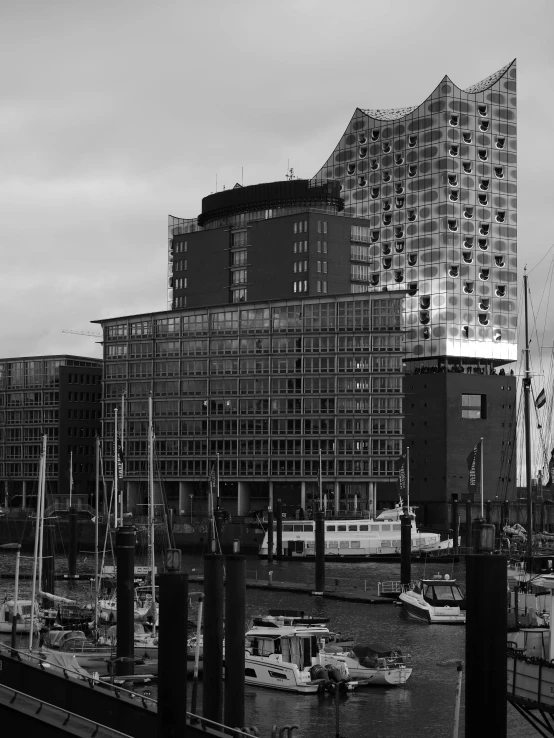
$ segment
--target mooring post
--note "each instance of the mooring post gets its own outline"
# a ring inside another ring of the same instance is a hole
[[[455,556],[458,554],[459,540],[459,522],[458,499],[458,494],[452,494],[452,498],[451,511],[452,519],[451,524],[453,535],[453,539],[452,544],[453,548],[453,552]]]
[[[506,646],[507,618],[506,598],[507,584],[507,556],[491,556],[495,543],[494,526],[482,523],[478,528],[475,540],[477,553],[466,556],[466,643],[465,734],[467,738],[472,738],[477,735],[486,735],[490,738],[505,738],[507,729],[506,681],[507,677]]]
[[[273,537],[274,533],[273,528],[273,510],[269,506],[267,515],[268,517],[267,527],[268,537],[268,563],[273,563]]]
[[[68,573],[70,578],[75,578],[77,569],[77,512],[76,508],[72,507],[69,510],[69,535],[68,558]]]
[[[402,589],[409,588],[411,581],[411,518],[408,512],[408,508],[405,508],[404,514],[400,517],[401,529],[401,574],[400,576]]]
[[[223,664],[223,557],[217,553],[204,556],[204,627],[203,650],[203,716],[210,720],[221,724],[223,715],[223,691],[222,686]]]
[[[124,526],[117,529],[116,538],[117,582],[116,586],[117,602],[117,611],[116,634],[117,639],[116,652],[115,674],[119,676],[132,675],[134,671],[134,566],[136,535],[134,527],[130,526]]]
[[[225,615],[225,685],[224,708],[224,722],[225,726],[242,728],[245,724],[244,713],[245,685],[245,624],[246,564],[245,557],[240,555],[226,556]]]
[[[278,499],[275,508],[276,530],[276,559],[280,561],[282,558],[283,551],[282,550],[282,504],[281,499]]]
[[[166,572],[159,575],[159,636],[158,657],[158,737],[163,738],[186,738],[187,680],[187,629],[188,607],[188,575],[180,571],[180,550],[170,548],[166,553]]]
[[[467,549],[471,548],[473,544],[472,519],[472,503],[469,499],[466,503],[466,527],[465,544]]]
[[[325,516],[323,511],[317,511],[315,517],[315,592],[322,594],[325,590]]]

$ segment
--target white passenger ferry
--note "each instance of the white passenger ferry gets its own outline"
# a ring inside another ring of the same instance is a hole
[[[331,560],[380,558],[399,556],[401,551],[400,517],[404,514],[404,508],[401,501],[392,509],[383,510],[375,519],[325,519],[325,558]],[[291,558],[315,558],[315,520],[287,520],[282,522],[282,555]],[[408,511],[411,519],[411,544],[413,553],[418,553],[423,549],[440,545],[440,533],[422,533],[416,528],[415,514],[411,506]],[[259,558],[267,558],[268,550],[268,534],[266,530],[259,552]],[[276,533],[274,528],[273,538],[274,554],[277,554]]]

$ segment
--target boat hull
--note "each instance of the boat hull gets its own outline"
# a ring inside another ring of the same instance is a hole
[[[459,608],[452,608],[455,612],[448,613],[449,608],[443,607],[439,608],[427,607],[421,606],[414,598],[401,594],[398,599],[403,603],[406,613],[410,618],[430,624],[457,625],[464,625],[466,621],[466,616],[464,611],[460,611]]]
[[[554,664],[534,658],[528,660],[521,656],[507,654],[507,692],[508,700],[524,705],[532,709],[539,709],[546,712],[554,713]]]

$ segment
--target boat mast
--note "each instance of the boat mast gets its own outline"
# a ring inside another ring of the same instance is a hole
[[[43,450],[40,457],[38,491],[37,498],[35,535],[33,565],[32,583],[31,606],[30,624],[29,637],[29,650],[32,650],[34,623],[37,567],[39,548],[39,530],[40,518],[41,500],[43,485],[43,475],[45,475],[45,470],[46,460],[44,447],[46,436],[43,439]]]
[[[95,555],[95,586],[94,599],[95,627],[97,627],[98,619],[99,584],[99,571],[98,567],[99,561],[99,517],[100,463],[100,437],[96,436],[95,494],[95,545],[94,549]]]
[[[528,570],[530,572],[533,553],[532,546],[533,525],[532,514],[531,479],[531,446],[530,423],[530,395],[531,387],[530,364],[530,355],[528,329],[528,277],[525,271],[523,278],[524,283],[525,331],[525,347],[524,351],[525,361],[525,375],[523,380],[524,402],[525,436],[526,482],[527,520],[527,544],[526,549]]]
[[[154,516],[154,461],[153,457],[154,443],[153,420],[153,403],[152,394],[150,391],[149,400],[149,420],[148,429],[149,437],[149,487],[148,491],[149,507],[149,533],[148,531],[151,572],[151,591],[153,619],[153,626],[152,631],[154,635],[156,631],[155,580],[155,555]]]
[[[70,471],[69,492],[69,506],[71,509],[72,503],[73,481],[73,466],[72,459],[73,453],[71,450],[70,455]]]
[[[114,504],[114,528],[117,529],[118,525],[118,453],[118,410],[116,406],[114,413]]]
[[[45,492],[46,490],[46,470],[47,448],[47,435],[44,433],[43,440],[43,454],[44,458],[42,480],[42,491],[40,503],[40,509],[37,513],[37,522],[39,525],[39,542],[38,565],[38,580],[39,590],[42,590],[43,584],[42,580],[43,566],[43,549],[44,527]]]
[[[322,456],[321,445],[320,443],[319,454],[318,480],[319,490],[319,510],[323,512],[323,495],[322,472]]]
[[[125,414],[124,410],[125,404],[125,393],[123,391],[121,401],[121,430],[120,443],[117,450],[118,460],[121,465],[120,483],[122,482],[124,473],[123,464],[124,466],[124,424]],[[124,489],[121,483],[121,493],[120,516],[121,523],[123,526],[124,502]]]

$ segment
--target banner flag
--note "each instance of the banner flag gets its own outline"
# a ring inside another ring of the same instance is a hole
[[[545,405],[546,403],[546,399],[545,390],[543,389],[536,398],[535,403],[536,408],[539,409]]]
[[[395,464],[395,471],[398,476],[398,490],[400,496],[407,493],[406,458],[406,453],[396,459]]]
[[[121,437],[119,433],[117,435],[117,449],[118,471],[118,478],[121,479],[124,475],[124,455],[121,441]]]
[[[467,465],[469,473],[468,482],[468,493],[476,495],[480,495],[481,463],[481,457],[482,453],[481,448],[481,440],[474,447],[467,458]]]
[[[554,482],[554,448],[551,452],[551,457],[549,461],[548,467],[548,471],[549,475],[548,480],[543,487],[551,489]]]

